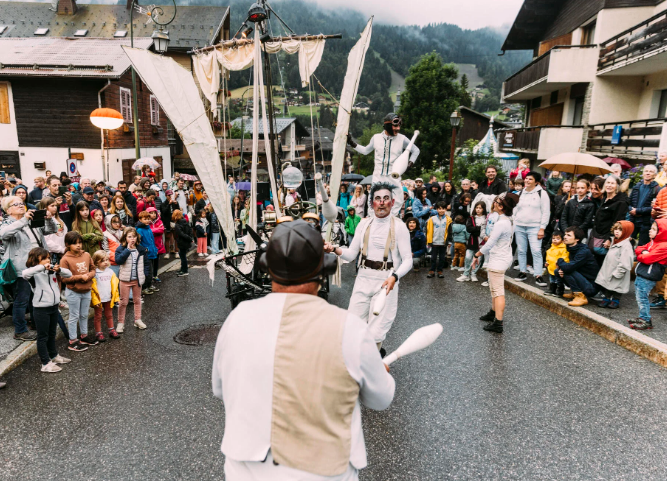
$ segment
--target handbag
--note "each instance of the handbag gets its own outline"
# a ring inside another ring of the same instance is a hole
[[[604,239],[593,237],[592,241],[593,247],[593,253],[597,255],[603,256],[607,254],[609,249],[608,249],[603,246],[604,244],[608,239]]]
[[[17,280],[18,276],[17,272],[14,266],[12,261],[8,258],[0,264],[0,286],[11,285]]]

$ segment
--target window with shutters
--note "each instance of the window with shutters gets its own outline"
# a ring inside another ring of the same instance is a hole
[[[131,90],[126,88],[120,87],[120,108],[121,114],[123,118],[126,123],[133,123],[132,110],[132,99]]]
[[[7,124],[11,123],[10,114],[10,110],[8,88],[8,83],[0,83],[0,124]]]
[[[151,94],[150,99],[150,111],[151,125],[159,126],[159,105],[155,96]]]

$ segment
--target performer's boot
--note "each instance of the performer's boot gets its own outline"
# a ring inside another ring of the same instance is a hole
[[[492,323],[485,326],[482,328],[486,331],[499,333],[503,333],[503,321],[501,320],[495,319]]]
[[[492,308],[488,313],[480,317],[479,320],[487,322],[491,322],[494,321],[495,317],[495,312]]]

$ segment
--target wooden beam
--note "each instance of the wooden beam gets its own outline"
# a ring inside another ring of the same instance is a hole
[[[342,38],[342,34],[335,34],[331,35],[306,35],[282,37],[272,37],[267,41],[276,42],[294,40],[299,40],[304,41],[322,39],[338,39]],[[222,42],[218,44],[186,52],[190,54],[198,52],[204,52],[223,47],[229,47],[240,46],[253,43],[255,39],[234,39]]]

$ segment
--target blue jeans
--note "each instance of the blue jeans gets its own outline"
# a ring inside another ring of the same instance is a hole
[[[565,284],[570,287],[572,292],[579,292],[583,293],[587,297],[592,297],[599,292],[599,287],[593,282],[589,280],[579,272],[576,271],[571,273],[565,273],[563,279]]]
[[[16,335],[28,332],[27,321],[26,323],[25,316],[26,310],[29,308],[32,314],[32,306],[30,302],[30,297],[32,292],[31,287],[27,280],[23,279],[22,277],[18,277],[12,288],[12,294],[14,298],[12,315],[15,332]]]
[[[481,265],[481,257],[479,262],[476,267],[471,273],[472,264],[476,251],[470,250],[472,249],[467,249],[466,252],[464,270],[463,275],[469,277],[472,273],[472,275],[476,275],[476,274],[479,269]]]
[[[212,233],[211,236],[211,244],[212,254],[216,254],[220,253],[219,244],[220,246],[220,233],[218,232],[216,233]]]
[[[69,321],[68,319],[69,337],[71,341],[77,339],[77,323],[78,323],[82,336],[86,336],[88,332],[88,317],[91,300],[91,291],[83,293],[78,293],[66,288],[66,296],[69,307]]]
[[[520,271],[522,273],[527,273],[527,251],[529,243],[533,259],[534,277],[540,276],[542,272],[542,266],[544,265],[541,247],[542,241],[537,238],[540,227],[515,226],[515,233]]]
[[[639,309],[639,313],[638,317],[648,322],[651,322],[650,305],[649,294],[655,285],[657,281],[651,281],[637,275],[635,282],[635,291],[637,304]]]

